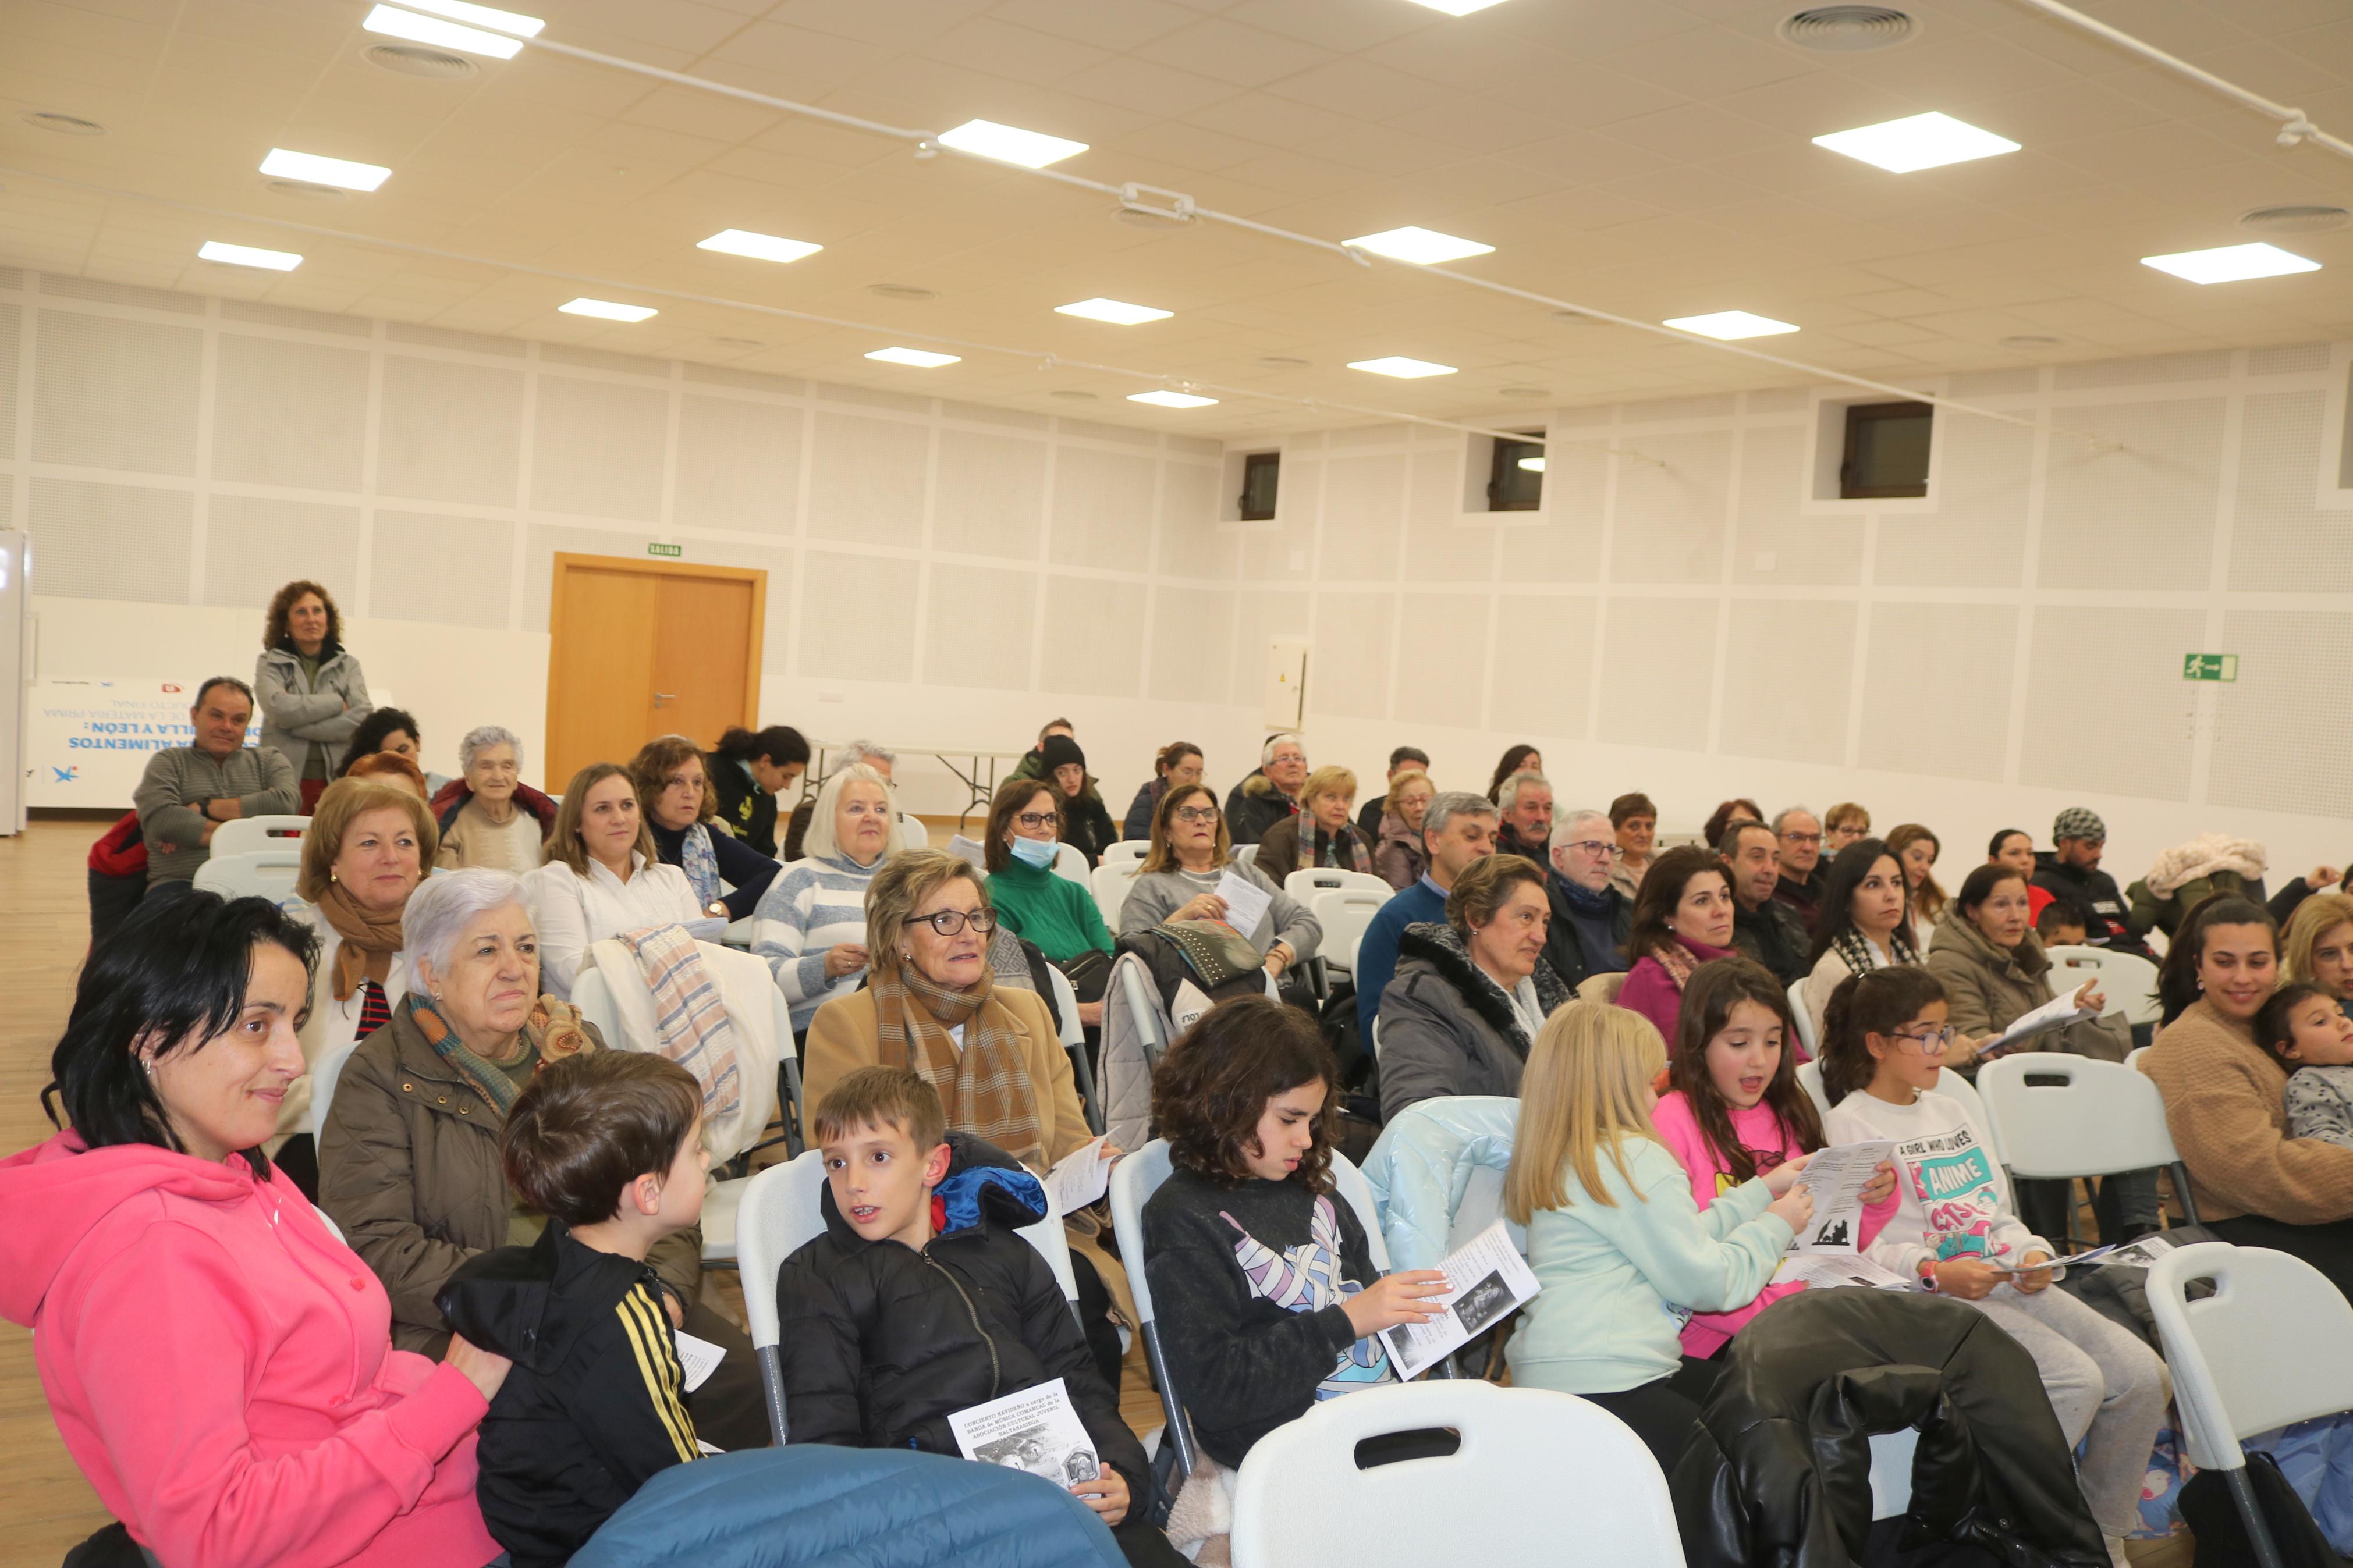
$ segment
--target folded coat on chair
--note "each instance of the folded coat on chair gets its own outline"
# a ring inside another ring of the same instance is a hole
[[[1944,1540],[1976,1545],[2014,1568],[2105,1568],[2110,1558],[2076,1482],[2072,1455],[2031,1356],[1981,1312],[1957,1300],[1862,1289],[1802,1291],[1765,1310],[1729,1342],[1725,1371],[1670,1481],[1689,1568],[1844,1568],[1862,1560],[1873,1512],[1871,1434],[1918,1427],[1905,1548]]]

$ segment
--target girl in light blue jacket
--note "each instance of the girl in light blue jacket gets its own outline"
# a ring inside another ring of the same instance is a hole
[[[1665,1066],[1665,1044],[1642,1015],[1597,1002],[1578,1001],[1555,1012],[1535,1039],[1523,1080],[1519,1132],[1504,1184],[1505,1213],[1527,1228],[1528,1260],[1542,1287],[1507,1347],[1515,1384],[1577,1394],[1623,1419],[1671,1473],[1720,1366],[1682,1355],[1680,1335],[1692,1312],[1735,1310],[1755,1300],[1813,1209],[1811,1195],[1794,1184],[1807,1159],[1789,1160],[1697,1208],[1686,1173],[1654,1130],[1652,1080]]]

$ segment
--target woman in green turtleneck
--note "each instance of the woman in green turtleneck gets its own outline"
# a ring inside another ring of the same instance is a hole
[[[1112,953],[1113,944],[1089,889],[1053,871],[1062,818],[1055,791],[1042,780],[1011,780],[998,789],[992,802],[984,840],[990,900],[1003,926],[1037,946],[1049,962],[1065,968],[1090,952]],[[1080,1020],[1090,1027],[1101,1023],[1102,1002],[1081,1000]]]

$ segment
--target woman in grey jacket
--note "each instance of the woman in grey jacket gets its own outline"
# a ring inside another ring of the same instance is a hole
[[[1201,784],[1176,785],[1165,793],[1152,821],[1149,849],[1122,910],[1121,935],[1137,934],[1173,920],[1230,921],[1227,901],[1216,891],[1227,870],[1268,895],[1271,901],[1264,914],[1243,934],[1262,957],[1268,974],[1277,978],[1314,954],[1323,932],[1314,917],[1250,866],[1233,862],[1229,837],[1214,793]]]
[[[286,584],[272,598],[266,617],[263,652],[257,661],[254,686],[262,718],[261,746],[277,750],[287,758],[300,782],[301,813],[308,815],[334,772],[343,749],[373,708],[358,660],[342,647],[340,613],[324,587],[306,579]]]

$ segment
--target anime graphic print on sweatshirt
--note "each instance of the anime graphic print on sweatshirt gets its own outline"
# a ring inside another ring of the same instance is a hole
[[[1310,1240],[1278,1253],[1253,1237],[1230,1213],[1220,1209],[1219,1215],[1236,1233],[1233,1252],[1253,1295],[1295,1313],[1317,1311],[1361,1292],[1363,1285],[1340,1278],[1341,1233],[1331,1196],[1320,1194],[1314,1201]],[[1317,1385],[1314,1396],[1318,1402],[1397,1379],[1382,1341],[1375,1334],[1355,1340]]]
[[[2001,1198],[1989,1153],[1978,1143],[1972,1130],[1966,1125],[1945,1133],[1898,1142],[1895,1157],[1926,1221],[1920,1238],[1940,1262],[1958,1257],[1989,1258],[2002,1250],[1994,1235],[2000,1215]]]

